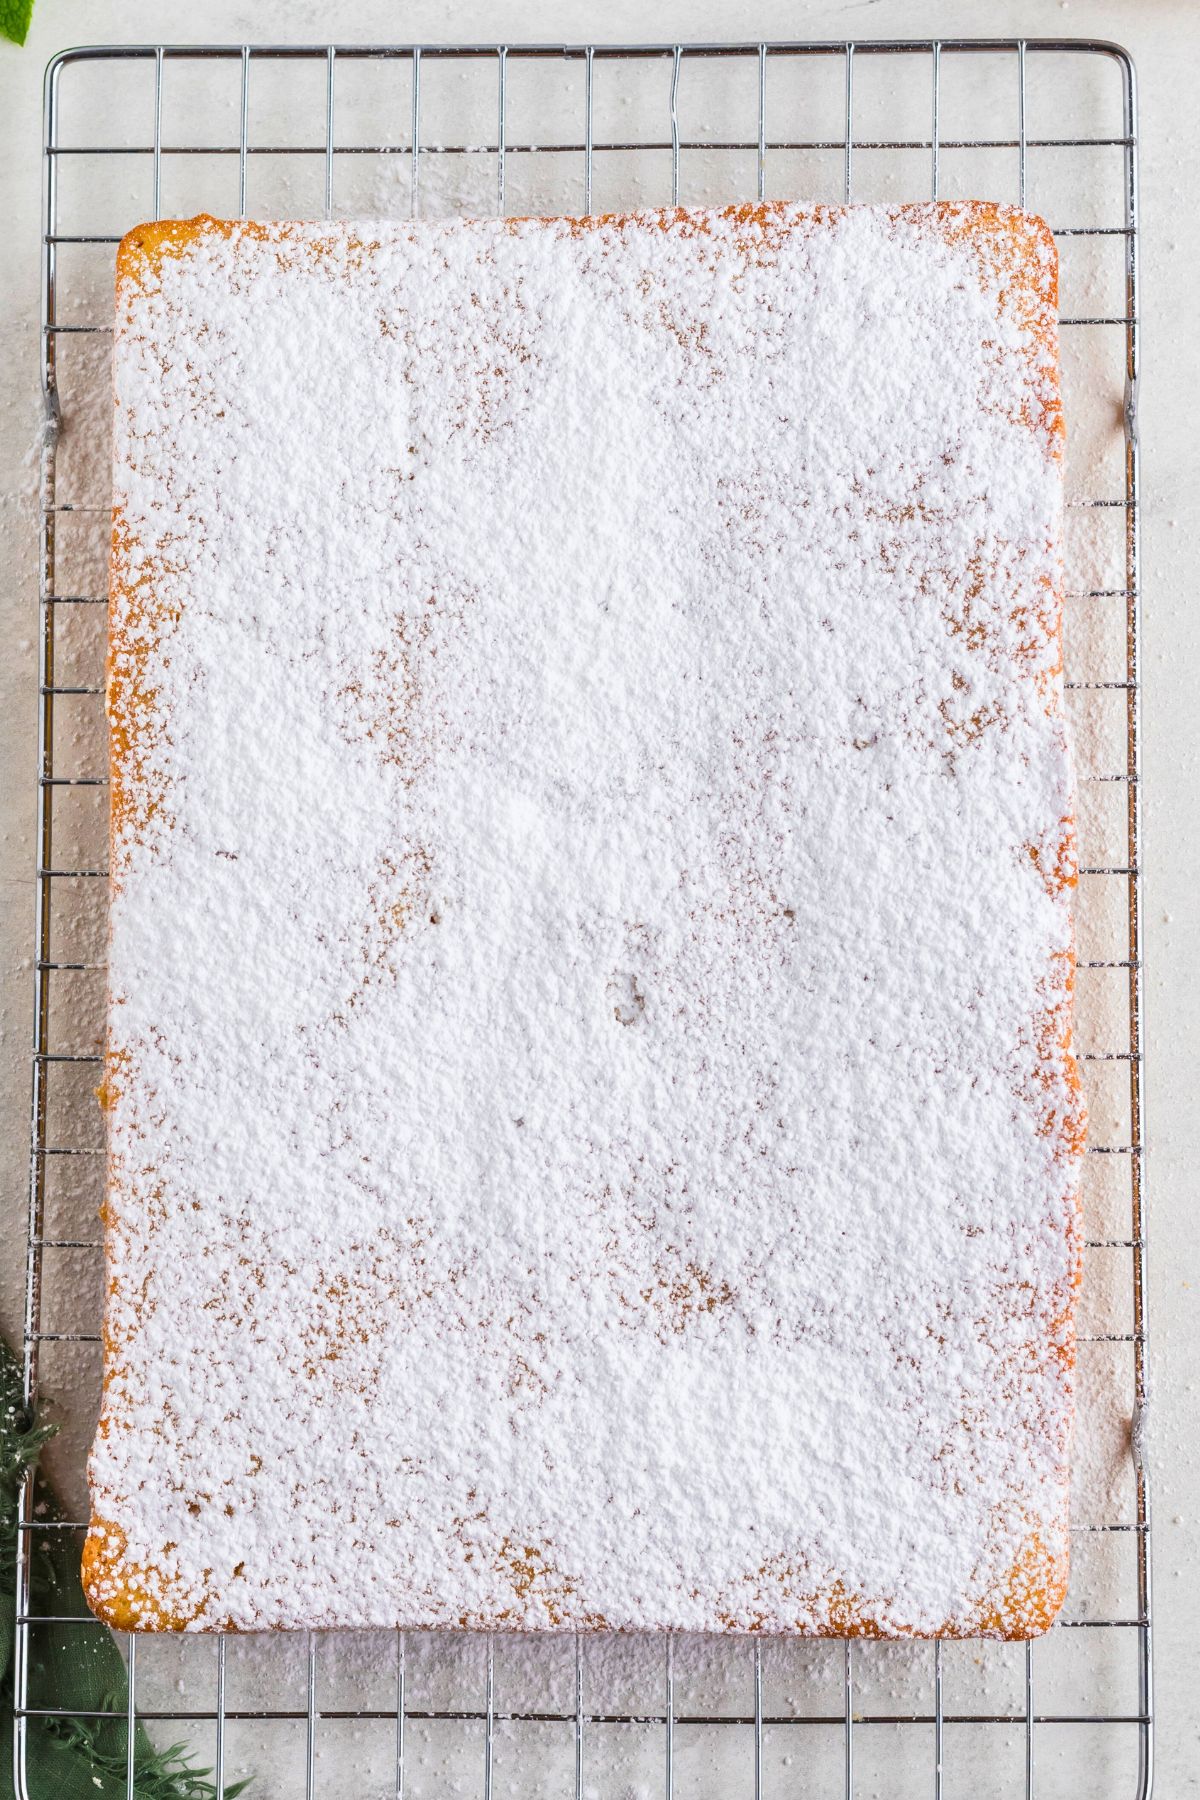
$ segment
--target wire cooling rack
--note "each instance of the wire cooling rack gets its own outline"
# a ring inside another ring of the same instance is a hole
[[[1070,39],[635,46],[146,46],[68,50],[47,69],[44,148],[42,569],[33,1123],[25,1355],[26,1399],[54,1398],[66,1421],[53,1470],[68,1518],[35,1517],[29,1489],[21,1506],[16,1663],[16,1787],[24,1800],[29,1720],[83,1721],[132,1747],[137,1724],[214,1766],[217,1789],[252,1771],[256,1795],[543,1795],[773,1800],[794,1795],[1148,1797],[1152,1780],[1149,1511],[1141,1444],[1145,1372],[1141,943],[1139,905],[1138,224],[1136,78],[1124,50]],[[578,212],[641,204],[721,202],[756,196],[843,200],[984,197],[1025,203],[1047,216],[1060,246],[1068,465],[1066,662],[1079,774],[1078,1028],[1090,1109],[1071,1594],[1064,1620],[1038,1644],[877,1645],[705,1639],[521,1639],[377,1633],[247,1639],[154,1637],[127,1641],[128,1701],[114,1714],[73,1712],[44,1676],[47,1633],[99,1634],[97,1623],[31,1613],[30,1567],[39,1533],[80,1542],[86,1503],[81,1472],[99,1389],[101,1122],[93,1097],[104,1022],[106,788],[103,701],[112,268],[119,236],[147,216]]]

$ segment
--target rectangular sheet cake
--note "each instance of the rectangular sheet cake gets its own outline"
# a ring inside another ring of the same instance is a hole
[[[1064,1595],[1081,1109],[1071,1047],[1073,829],[1060,664],[1061,453],[1054,243],[1040,220],[989,204],[833,209],[777,205],[593,219],[348,225],[161,223],[127,236],[119,257],[111,632],[112,864],[105,1379],[84,1573],[92,1607],[130,1629],[429,1626],[1028,1636],[1047,1627]]]

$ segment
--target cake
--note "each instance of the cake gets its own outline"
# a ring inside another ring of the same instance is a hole
[[[420,1627],[1031,1637],[1049,1625],[1065,1593],[1082,1107],[1071,1049],[1073,806],[1061,673],[1061,460],[1054,241],[1038,218],[988,203],[900,207],[746,206],[597,218],[311,225],[194,220],[141,226],[121,243],[117,281],[115,482],[108,683],[112,790],[104,1374],[83,1578],[94,1611],[125,1630]]]

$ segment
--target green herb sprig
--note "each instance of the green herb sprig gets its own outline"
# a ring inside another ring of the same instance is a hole
[[[23,45],[27,36],[33,9],[33,0],[0,0],[0,35],[19,45]]]

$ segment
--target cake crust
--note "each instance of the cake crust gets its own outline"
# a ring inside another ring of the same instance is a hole
[[[113,905],[110,1023],[102,1099],[109,1123],[104,1394],[82,1575],[92,1609],[126,1631],[380,1625],[1028,1637],[1047,1629],[1064,1599],[1082,1106],[1071,1046],[1073,810],[1061,691],[1061,451],[1054,242],[1040,219],[986,203],[887,208],[762,207],[413,227],[172,221],[130,232],[117,256],[116,463],[108,675]]]

